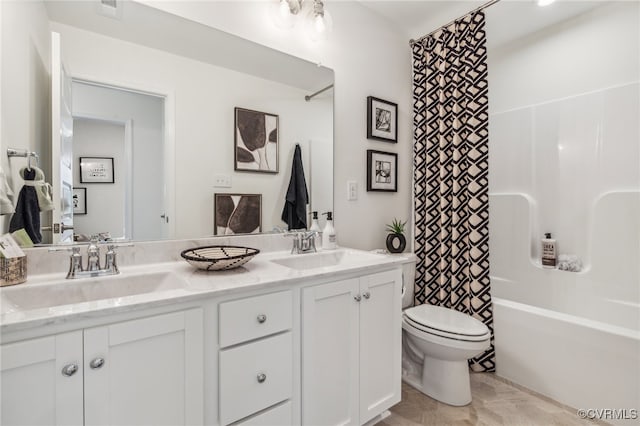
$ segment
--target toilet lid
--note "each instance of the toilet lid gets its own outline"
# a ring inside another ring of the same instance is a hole
[[[447,333],[466,336],[485,336],[489,331],[488,327],[484,324],[471,316],[455,310],[438,306],[428,305],[420,305],[408,309],[404,311],[406,316],[414,322],[429,328]]]

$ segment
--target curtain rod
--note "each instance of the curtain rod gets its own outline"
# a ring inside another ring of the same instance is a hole
[[[490,0],[490,1],[457,18],[444,25],[422,37],[418,38],[417,40],[411,39],[409,43],[411,47],[416,43],[421,41],[440,30],[440,29],[444,27],[448,27],[449,25],[453,24],[457,21],[462,17],[469,15],[482,10],[491,6],[499,2],[501,0]]]
[[[325,91],[330,89],[334,87],[334,85],[332,84],[310,95],[306,95],[305,97],[305,101],[309,101],[314,97],[324,92]]]

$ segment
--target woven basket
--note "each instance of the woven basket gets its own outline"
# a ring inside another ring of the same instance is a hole
[[[0,287],[13,285],[25,282],[27,278],[27,260],[26,256],[15,258],[0,258]]]
[[[188,263],[200,269],[208,271],[227,270],[236,268],[242,266],[260,252],[258,249],[234,246],[206,246],[185,250],[181,252],[181,257],[185,259]]]

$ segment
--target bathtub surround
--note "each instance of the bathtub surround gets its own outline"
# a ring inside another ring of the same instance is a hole
[[[493,333],[493,323],[489,274],[489,257],[488,136],[488,95],[487,88],[486,35],[484,29],[484,13],[480,11],[468,15],[412,44],[413,55],[414,131],[414,169],[415,251],[418,257],[416,277],[416,305],[424,303],[456,309],[483,321]],[[470,361],[473,371],[495,371],[493,340],[487,351]]]
[[[640,280],[638,236],[640,232],[640,130],[637,119],[640,114],[640,2],[588,2],[588,9],[533,33],[525,33],[502,44],[495,40],[507,17],[517,12],[532,20],[537,16],[521,2],[503,2],[486,12],[491,98],[490,109],[490,262],[496,336],[497,374],[572,407],[633,408],[640,400]],[[540,237],[551,231],[559,253],[576,255],[584,263],[580,272],[542,268]],[[557,2],[547,10],[577,7],[581,2]],[[613,424],[636,424],[631,421],[611,419]]]

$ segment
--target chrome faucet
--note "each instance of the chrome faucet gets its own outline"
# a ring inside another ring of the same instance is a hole
[[[100,243],[98,235],[93,235],[87,249],[87,264],[85,269],[82,264],[83,257],[80,252],[80,246],[74,246],[70,248],[62,247],[55,247],[48,249],[51,251],[61,251],[59,250],[71,251],[69,270],[66,277],[68,279],[104,276],[119,274],[119,270],[117,265],[116,248],[120,246],[134,246],[130,243],[119,243],[107,242],[107,250],[105,254],[104,268],[100,264]]]
[[[314,253],[318,251],[317,250],[315,244],[315,238],[318,233],[315,231],[297,230],[293,230],[284,234],[285,237],[289,237],[293,238],[293,243],[292,247],[291,254],[300,254],[312,252]]]

